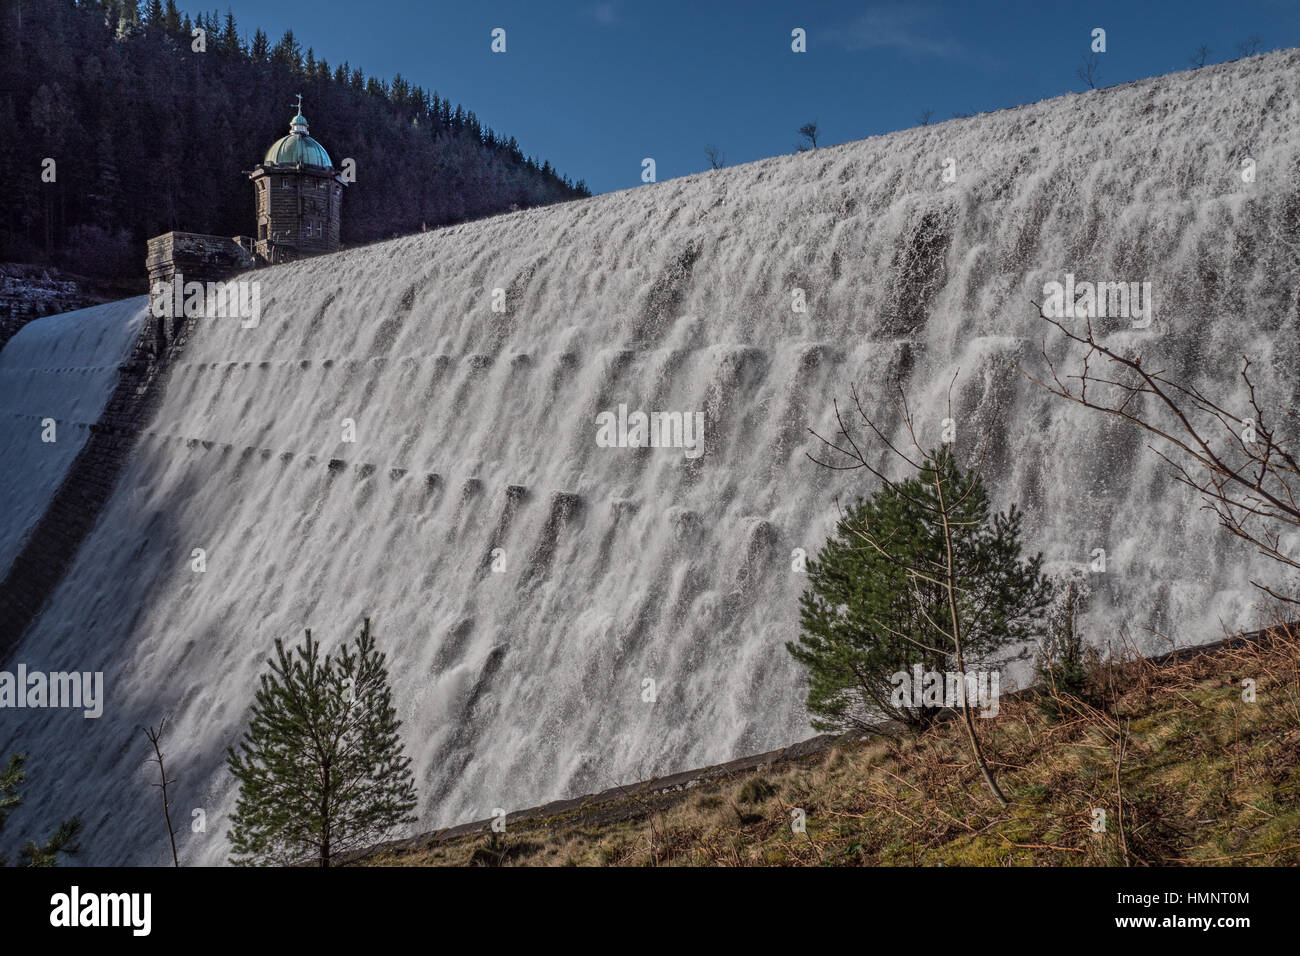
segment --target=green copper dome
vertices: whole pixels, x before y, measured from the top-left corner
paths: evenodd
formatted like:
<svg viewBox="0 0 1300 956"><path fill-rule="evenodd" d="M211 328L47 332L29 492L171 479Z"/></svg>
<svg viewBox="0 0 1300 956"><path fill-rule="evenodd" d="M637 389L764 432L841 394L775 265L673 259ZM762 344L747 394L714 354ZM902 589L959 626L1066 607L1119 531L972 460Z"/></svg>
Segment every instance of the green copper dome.
<svg viewBox="0 0 1300 956"><path fill-rule="evenodd" d="M277 141L267 150L263 162L269 164L295 165L299 163L321 167L332 168L332 162L327 152L322 145L308 135L307 122L300 109L291 122L291 132Z"/></svg>

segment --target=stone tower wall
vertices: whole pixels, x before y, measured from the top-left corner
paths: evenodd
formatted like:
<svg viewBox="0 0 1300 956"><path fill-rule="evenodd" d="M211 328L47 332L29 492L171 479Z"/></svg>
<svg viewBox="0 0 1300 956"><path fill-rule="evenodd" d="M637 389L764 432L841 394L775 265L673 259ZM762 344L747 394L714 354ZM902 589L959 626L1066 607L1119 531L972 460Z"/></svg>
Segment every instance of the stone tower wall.
<svg viewBox="0 0 1300 956"><path fill-rule="evenodd" d="M253 180L255 190L258 252L269 260L274 260L269 248L292 249L299 257L337 251L339 244L342 187L332 175L291 168L264 167ZM307 235L309 223L320 228ZM264 235L263 224L267 225Z"/></svg>

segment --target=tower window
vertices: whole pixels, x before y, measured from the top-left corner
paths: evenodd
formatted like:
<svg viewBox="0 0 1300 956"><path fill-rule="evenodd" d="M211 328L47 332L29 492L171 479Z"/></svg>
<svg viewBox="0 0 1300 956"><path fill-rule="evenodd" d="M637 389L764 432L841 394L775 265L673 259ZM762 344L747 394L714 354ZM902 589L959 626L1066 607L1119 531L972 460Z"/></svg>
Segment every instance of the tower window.
<svg viewBox="0 0 1300 956"><path fill-rule="evenodd" d="M281 178L281 184L283 189L287 189L291 188L291 183L290 178L286 176Z"/></svg>

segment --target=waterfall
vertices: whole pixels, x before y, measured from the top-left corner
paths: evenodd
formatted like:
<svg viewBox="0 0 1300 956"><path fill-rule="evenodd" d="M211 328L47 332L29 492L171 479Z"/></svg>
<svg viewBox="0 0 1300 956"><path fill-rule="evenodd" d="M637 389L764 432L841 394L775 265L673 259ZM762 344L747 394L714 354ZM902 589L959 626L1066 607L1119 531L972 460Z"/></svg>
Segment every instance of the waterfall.
<svg viewBox="0 0 1300 956"><path fill-rule="evenodd" d="M0 353L0 484L0 577L9 568L27 533L39 519L100 415L118 377L119 364L124 361L145 317L145 299L132 299L28 322Z"/></svg>
<svg viewBox="0 0 1300 956"><path fill-rule="evenodd" d="M783 647L798 631L797 548L815 555L845 501L873 490L865 474L822 470L807 459L855 383L872 413L893 428L890 382L903 385L924 441L937 444L951 380L957 453L969 461L978 447L994 504L1024 509L1027 543L1055 568L1086 567L1099 548L1107 558L1084 620L1089 640L1107 644L1125 630L1155 648L1149 627L1189 644L1254 621L1252 580L1277 571L1226 537L1132 429L1049 396L1020 373L1070 355L1035 311L1045 284L1065 278L1152 283L1156 316L1148 328L1107 324L1108 341L1144 349L1178 377L1239 403L1239 356L1256 360L1262 395L1294 402L1299 376L1300 51L1292 50L448 228L247 274L261 285L261 320L205 319L172 369L161 405L67 576L12 658L34 669L104 671L105 715L25 710L0 712L1 751L28 750L33 800L12 816L9 833L32 832L74 812L84 817L86 863L162 863L169 855L142 727L169 716L166 749L180 821L203 809L207 832L177 834L184 863L222 863L235 796L223 753L238 737L274 638L296 642L306 627L333 649L369 616L388 662L425 830L780 746L809 735L800 673ZM4 487L21 502L2 527L6 550L62 466L21 453L43 408L92 421L101 372L15 378L16 367L112 365L123 345L107 336L91 349L91 328L131 321L125 303L35 323L2 353ZM598 415L633 411L703 415L703 452L598 443Z"/></svg>

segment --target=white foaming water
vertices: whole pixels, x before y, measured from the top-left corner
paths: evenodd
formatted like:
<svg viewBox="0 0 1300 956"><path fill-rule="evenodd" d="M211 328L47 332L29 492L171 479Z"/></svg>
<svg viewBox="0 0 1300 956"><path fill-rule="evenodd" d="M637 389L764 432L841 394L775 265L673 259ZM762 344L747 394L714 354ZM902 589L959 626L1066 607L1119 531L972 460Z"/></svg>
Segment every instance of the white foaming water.
<svg viewBox="0 0 1300 956"><path fill-rule="evenodd" d="M937 442L951 377L960 454L988 433L984 472L997 505L1021 504L1030 546L1058 565L1085 565L1095 547L1108 552L1087 622L1095 642L1147 624L1190 643L1252 621L1250 577L1271 571L1225 538L1131 430L1046 395L1015 369L1042 370L1042 284L1064 278L1153 282L1158 315L1152 328L1108 333L1158 356L1172 372L1238 402L1237 356L1252 354L1266 395L1293 400L1297 377L1298 51L1286 52L460 226L265 271L260 327L213 319L196 334L168 384L163 407L65 581L14 657L34 668L105 670L107 711L97 722L63 713L7 712L0 742L33 753L29 772L43 799L13 815L10 833L30 833L73 811L87 819L86 861L161 863L168 851L141 726L171 715L167 751L180 820L204 808L208 832L178 834L185 862L220 863L235 794L222 757L238 736L274 637L295 641L307 625L332 648L370 616L389 662L425 829L778 746L809 735L798 672L782 645L797 633L796 547L814 554L836 517L835 499L871 491L864 474L829 473L806 460L854 382L887 421L890 376L901 376L926 442ZM595 416L622 404L647 411L704 412L704 456L690 461L681 449L598 448ZM507 314L492 312L492 289L506 289ZM808 313L791 312L794 287L806 291ZM192 549L206 549L207 572L191 571ZM1238 175L1243 157L1256 161L1255 183ZM947 157L956 159L957 182L941 180ZM342 442L344 419L355 420L356 442Z"/></svg>
<svg viewBox="0 0 1300 956"><path fill-rule="evenodd" d="M0 576L8 569L32 526L37 522L90 433L88 426L97 422L118 377L118 365L125 360L146 313L147 298L141 297L36 320L21 328L0 353L0 481ZM54 442L42 441L45 419L55 420Z"/></svg>

